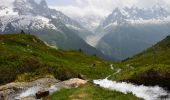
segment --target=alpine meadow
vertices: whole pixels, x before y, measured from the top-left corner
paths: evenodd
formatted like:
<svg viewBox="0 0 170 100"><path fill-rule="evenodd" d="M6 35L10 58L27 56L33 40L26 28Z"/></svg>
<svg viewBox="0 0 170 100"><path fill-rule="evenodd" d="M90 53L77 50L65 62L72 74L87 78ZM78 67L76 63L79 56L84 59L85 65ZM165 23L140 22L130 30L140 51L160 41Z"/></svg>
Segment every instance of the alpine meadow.
<svg viewBox="0 0 170 100"><path fill-rule="evenodd" d="M88 0L0 0L0 100L170 100L170 0Z"/></svg>

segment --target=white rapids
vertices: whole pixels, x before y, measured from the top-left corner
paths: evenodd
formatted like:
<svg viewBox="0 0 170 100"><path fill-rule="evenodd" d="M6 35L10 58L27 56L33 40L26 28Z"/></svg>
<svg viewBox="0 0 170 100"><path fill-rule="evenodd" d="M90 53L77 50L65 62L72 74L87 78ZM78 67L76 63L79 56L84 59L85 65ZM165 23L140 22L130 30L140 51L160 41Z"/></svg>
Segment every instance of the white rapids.
<svg viewBox="0 0 170 100"><path fill-rule="evenodd" d="M19 96L15 97L15 99L20 100L23 98L28 97L34 96L32 97L34 97L37 92L41 90L41 88L37 86L33 87L31 87L27 89L27 90L22 92ZM60 89L58 88L60 87L58 87L54 85L52 86L47 89L50 93L51 94L52 94Z"/></svg>
<svg viewBox="0 0 170 100"><path fill-rule="evenodd" d="M124 93L124 94L131 93L137 97L142 98L145 100L170 100L170 96L169 92L158 86L152 86L154 87L141 85L140 86L129 83L123 82L119 82L108 80L107 78L105 79L101 79L92 81L95 82L93 83L100 86L101 87L112 90Z"/></svg>
<svg viewBox="0 0 170 100"><path fill-rule="evenodd" d="M29 96L34 96L34 94L35 94L41 89L38 87L32 87L30 88L29 88L25 91L24 91L17 97L14 99L19 99Z"/></svg>

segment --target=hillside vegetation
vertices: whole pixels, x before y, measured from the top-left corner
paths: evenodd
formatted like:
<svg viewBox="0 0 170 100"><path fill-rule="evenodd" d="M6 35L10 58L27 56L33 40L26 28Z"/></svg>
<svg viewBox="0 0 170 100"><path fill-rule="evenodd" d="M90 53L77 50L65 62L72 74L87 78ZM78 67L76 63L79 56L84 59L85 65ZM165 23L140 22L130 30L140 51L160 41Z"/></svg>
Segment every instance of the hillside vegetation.
<svg viewBox="0 0 170 100"><path fill-rule="evenodd" d="M83 51L71 51L57 50L48 46L42 41L35 37L35 36L27 34L8 34L4 35L0 35L0 85L5 84L14 81L30 81L43 77L50 77L54 76L56 79L65 80L72 78L78 77L79 78L84 78L89 80L98 79L102 79L109 75L113 73L113 70L110 70L110 62L107 62L100 59L95 56L88 56L83 53ZM101 88L90 83L88 83L88 84L82 87L77 88L73 89L63 89L59 92L57 92L51 96L43 99L48 100L71 100L75 99L92 100L98 99L101 100L110 100L114 98L116 99L114 100L123 100L127 97L127 100L140 100L131 94L124 94L119 92L111 91L104 89Z"/></svg>
<svg viewBox="0 0 170 100"><path fill-rule="evenodd" d="M101 88L97 86L91 84L87 84L87 85L82 87L71 89L63 89L53 94L51 97L47 98L49 100L143 100L141 99L140 99L136 97L129 93L128 94L124 94L119 92L113 91L107 89Z"/></svg>
<svg viewBox="0 0 170 100"><path fill-rule="evenodd" d="M133 82L138 84L153 85L159 85L170 89L170 59L169 61L170 53L170 36L145 51L133 57L121 62L114 63L105 61L100 59L95 56L88 56L84 54L82 50L76 51L66 51L49 47L44 42L32 35L18 33L20 34L12 34L0 35L0 85L5 84L14 81L31 81L43 77L50 77L54 76L57 79L61 80L65 80L76 77L85 79L89 80L98 79L102 79L110 75L111 75L110 79L120 81L128 81ZM130 100L140 100L131 94L123 94L119 92L111 91L101 88L90 83L82 87L77 88L68 90L69 89L62 89L61 91L57 92L51 96L44 99L61 100L66 100L70 99L72 100L76 99L93 100L97 98L99 100L110 100L114 98L116 100L123 100L126 98Z"/></svg>
<svg viewBox="0 0 170 100"><path fill-rule="evenodd" d="M83 51L69 51L57 50L48 46L44 44L45 43L34 36L26 34L7 34L5 35L0 35L0 84L4 84L13 81L29 81L38 78L46 76L50 76L52 75L61 80L65 80L70 78L77 77L89 79L93 79L102 78L106 77L111 72L108 67L109 67L109 63L99 59L97 57L93 56L88 56L83 53Z"/></svg>
<svg viewBox="0 0 170 100"><path fill-rule="evenodd" d="M110 70L112 70L112 72L111 77L108 77L112 80L123 81L132 82L141 85L150 85L148 86L158 85L166 88L170 90L170 44L170 36L167 37L167 38L158 43L152 47L137 55L124 61L115 63L112 63ZM99 94L101 95L97 95L97 97L93 96L91 98L85 99L83 100L94 100L95 97L98 100L113 100L111 99L118 100L123 100L127 99L132 100L139 100L139 98L132 97L134 96L130 94L125 95L125 98L121 93L117 93L113 91L104 90L100 88L96 87L93 87L91 91L90 88L92 87L88 86L85 90L82 86L78 89L68 90L70 91L63 90L59 92L56 92L51 98L54 100L58 97L60 97L62 98L57 100L67 100L71 99L73 100L76 98L73 97L77 97L76 99L78 98L80 98L78 94L75 96L75 93L88 93L88 95L91 94ZM60 95L64 93L67 95L63 96L62 96ZM107 96L105 93L108 91L108 92ZM87 92L81 92L83 91L89 91ZM103 92L105 95L102 94ZM95 89L95 93L94 91ZM116 93L116 97L115 95Z"/></svg>
<svg viewBox="0 0 170 100"><path fill-rule="evenodd" d="M167 88L170 89L170 51L170 36L168 36L168 37L150 48L139 54L125 61L118 63L114 64L114 66L118 66L123 69L122 70L119 74L113 75L113 79L121 80L125 80L133 82L138 84L153 85L159 85Z"/></svg>

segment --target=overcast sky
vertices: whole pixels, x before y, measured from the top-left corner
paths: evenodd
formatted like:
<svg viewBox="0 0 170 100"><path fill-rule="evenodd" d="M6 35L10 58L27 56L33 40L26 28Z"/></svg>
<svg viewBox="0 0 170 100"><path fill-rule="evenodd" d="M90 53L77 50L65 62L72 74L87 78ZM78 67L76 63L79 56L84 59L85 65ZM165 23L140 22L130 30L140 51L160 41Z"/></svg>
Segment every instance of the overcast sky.
<svg viewBox="0 0 170 100"><path fill-rule="evenodd" d="M117 7L131 6L135 6L145 8L150 7L157 4L162 6L165 7L170 8L170 0L47 0L50 6L57 9L62 11L66 14L72 17L81 16L87 16L92 15L104 17L111 13L114 8Z"/></svg>
<svg viewBox="0 0 170 100"><path fill-rule="evenodd" d="M45 0L48 2L49 6L56 9L61 11L67 15L71 16L69 17L83 16L81 17L86 16L92 15L97 16L104 17L111 13L114 8L116 7L133 6L135 5L136 6L144 8L150 7L157 4L162 5L164 7L170 8L170 0ZM1 4L5 4L14 0L0 0L2 2L0 2ZM34 0L38 2L41 0Z"/></svg>

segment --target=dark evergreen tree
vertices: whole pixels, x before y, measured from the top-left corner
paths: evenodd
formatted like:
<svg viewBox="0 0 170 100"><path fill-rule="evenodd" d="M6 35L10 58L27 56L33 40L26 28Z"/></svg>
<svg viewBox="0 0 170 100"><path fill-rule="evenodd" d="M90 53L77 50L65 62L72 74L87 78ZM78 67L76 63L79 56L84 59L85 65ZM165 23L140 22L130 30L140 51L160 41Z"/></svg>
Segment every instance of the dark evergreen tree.
<svg viewBox="0 0 170 100"><path fill-rule="evenodd" d="M24 30L21 30L20 34L21 32L21 34L25 34Z"/></svg>

